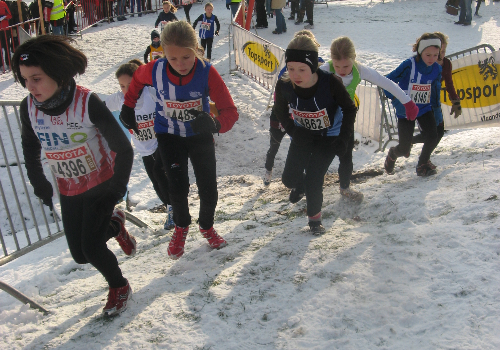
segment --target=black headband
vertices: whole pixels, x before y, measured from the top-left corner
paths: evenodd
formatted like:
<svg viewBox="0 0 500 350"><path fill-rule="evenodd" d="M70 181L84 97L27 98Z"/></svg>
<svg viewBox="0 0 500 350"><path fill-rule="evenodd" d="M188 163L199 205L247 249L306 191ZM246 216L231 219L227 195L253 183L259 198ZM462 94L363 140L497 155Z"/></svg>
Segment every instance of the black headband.
<svg viewBox="0 0 500 350"><path fill-rule="evenodd" d="M308 65L313 73L317 72L318 64L318 52L316 51L301 50L291 49L287 49L285 53L285 59L286 63L291 62L300 62Z"/></svg>

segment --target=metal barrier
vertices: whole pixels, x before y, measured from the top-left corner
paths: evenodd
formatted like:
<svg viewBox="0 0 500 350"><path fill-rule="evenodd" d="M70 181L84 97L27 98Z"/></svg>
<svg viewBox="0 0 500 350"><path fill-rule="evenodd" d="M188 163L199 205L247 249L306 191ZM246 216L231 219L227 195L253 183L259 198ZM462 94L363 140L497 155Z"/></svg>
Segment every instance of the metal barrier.
<svg viewBox="0 0 500 350"><path fill-rule="evenodd" d="M38 198L34 195L32 187L27 185L26 172L23 157L20 157L21 145L21 128L19 112L20 101L0 101L2 112L2 118L0 118L0 147L2 154L0 161L0 192L3 206L0 206L0 240L4 257L0 259L0 266L26 253L59 237L64 234L60 226L60 220L56 213L47 214L46 208ZM43 220L44 226L40 224ZM4 226L4 222L9 224ZM4 181L8 178L8 182ZM57 186L53 187L57 190Z"/></svg>
<svg viewBox="0 0 500 350"><path fill-rule="evenodd" d="M379 143L379 151L384 151L387 146L389 142L393 141L398 142L398 137L397 118L395 110L390 101L386 96L383 89L379 88L379 92L380 98L382 105L382 120L383 126L381 127L385 132L388 138L387 141ZM488 52L487 49L494 53L495 49L491 45L487 44L483 44L474 47L451 54L447 55L446 57L451 60L477 53L484 52ZM415 129L418 130L418 127Z"/></svg>
<svg viewBox="0 0 500 350"><path fill-rule="evenodd" d="M7 28L0 30L0 36L2 40L0 40L0 64L4 73L8 70L11 64L10 60L13 52L14 52L16 47L18 46L26 39L25 34L26 33L30 36L36 33L37 29L39 25L39 18L33 19L7 27Z"/></svg>

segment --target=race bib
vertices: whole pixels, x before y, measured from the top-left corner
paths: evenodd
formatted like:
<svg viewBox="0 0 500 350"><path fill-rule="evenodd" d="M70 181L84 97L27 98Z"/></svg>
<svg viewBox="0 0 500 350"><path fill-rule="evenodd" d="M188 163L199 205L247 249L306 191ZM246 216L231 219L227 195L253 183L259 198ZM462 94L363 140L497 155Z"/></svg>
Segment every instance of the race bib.
<svg viewBox="0 0 500 350"><path fill-rule="evenodd" d="M151 121L141 122L143 123L138 123L139 134L135 134L137 140L140 141L146 141L151 140L156 138L156 135L154 131L154 120L149 120Z"/></svg>
<svg viewBox="0 0 500 350"><path fill-rule="evenodd" d="M187 111L193 109L200 111L204 110L203 109L202 104L202 100L200 97L199 99L182 102L165 100L164 103L164 109L165 117L176 119L182 122L187 122L196 118Z"/></svg>
<svg viewBox="0 0 500 350"><path fill-rule="evenodd" d="M96 162L87 144L86 143L75 148L63 151L51 152L44 152L47 158L52 171L56 177L63 178L75 178L89 174L92 172L97 170Z"/></svg>
<svg viewBox="0 0 500 350"><path fill-rule="evenodd" d="M313 112L305 111L299 111L295 109L292 109L292 115L293 119L297 121L301 125L306 128L310 130L319 130L324 129L330 127L330 120L327 113L326 109L321 109L323 110Z"/></svg>
<svg viewBox="0 0 500 350"><path fill-rule="evenodd" d="M162 55L163 53L164 52L156 51L152 51L151 54L153 59L155 59Z"/></svg>
<svg viewBox="0 0 500 350"><path fill-rule="evenodd" d="M201 29L203 29L209 31L211 27L211 23L209 22L202 22L201 25Z"/></svg>
<svg viewBox="0 0 500 350"><path fill-rule="evenodd" d="M422 84L412 83L410 84L409 93L410 97L412 101L416 104L428 104L430 103L431 95L431 84Z"/></svg>
<svg viewBox="0 0 500 350"><path fill-rule="evenodd" d="M191 0L182 0L182 5L188 5L192 3Z"/></svg>

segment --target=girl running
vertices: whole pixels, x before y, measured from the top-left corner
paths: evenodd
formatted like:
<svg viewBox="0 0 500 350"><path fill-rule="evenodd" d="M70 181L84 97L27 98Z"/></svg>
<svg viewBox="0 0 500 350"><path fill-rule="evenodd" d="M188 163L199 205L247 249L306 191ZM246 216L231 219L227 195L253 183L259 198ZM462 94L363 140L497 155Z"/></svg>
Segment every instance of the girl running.
<svg viewBox="0 0 500 350"><path fill-rule="evenodd" d="M200 199L199 224L200 233L208 240L210 248L220 248L228 244L218 235L213 226L215 210L218 198L215 151L213 133L223 133L231 129L238 118L238 114L228 90L222 79L214 67L204 61L198 50L197 36L191 25L184 21L169 22L161 33L161 41L165 57L142 66L137 69L130 84L121 113L121 119L128 128L132 129L138 127L134 110L141 90L147 85L155 87L156 93L156 116L154 130L157 136L159 152L166 170L169 183L169 196L173 210L175 229L168 248L168 254L173 260L183 256L185 240L191 223L188 201L189 186L188 165L189 157L195 174ZM210 116L209 98L214 101L219 113L218 117L214 118Z"/></svg>
<svg viewBox="0 0 500 350"><path fill-rule="evenodd" d="M441 41L437 35L430 33L424 33L413 46L413 51L418 54L406 60L386 77L397 83L402 90L406 92L419 108L416 120L418 121L424 140L422 149L416 169L417 176L429 176L437 173L436 167L430 160L430 156L437 144L437 130L433 110L440 109L441 67L437 62L440 57ZM396 160L401 156L409 157L415 125L415 119L411 120L404 107L391 93L386 91L386 95L391 99L398 118L398 131L399 145L390 148L384 164L385 169L388 174L393 174Z"/></svg>
<svg viewBox="0 0 500 350"><path fill-rule="evenodd" d="M220 28L220 24L218 20L217 16L213 15L213 10L214 8L212 3L207 3L205 6L205 14L200 15L193 23L193 28L196 29L197 23L201 22L200 26L199 35L203 49L207 51L207 59L211 60L212 47L214 36L218 36Z"/></svg>
<svg viewBox="0 0 500 350"><path fill-rule="evenodd" d="M44 35L28 40L17 48L12 59L13 77L31 93L21 102L20 113L22 128L22 145L27 173L36 195L48 206L52 207L53 188L43 173L41 158L42 149L56 178L59 190L63 226L70 251L75 261L80 264L90 263L103 275L109 286L108 300L103 310L104 316L116 315L124 310L132 294L129 283L123 276L114 253L108 249L106 243L109 238L115 237L126 255L134 255L136 248L136 241L125 229L125 213L113 207L124 196L132 167L133 151L130 143L120 127L110 111L96 95L86 88L76 85L74 77L85 72L88 60L84 54L70 45L67 37Z"/></svg>
<svg viewBox="0 0 500 350"><path fill-rule="evenodd" d="M174 227L171 207L168 195L168 181L160 158L158 154L156 135L154 131L154 125L156 105L155 101L156 97L156 92L151 86L145 86L141 92L135 108L135 113L138 129L138 133L134 131L132 137L136 151L141 154L145 170L153 185L154 190L167 209L167 217L164 225L164 229L170 229ZM121 91L111 95L106 101L106 106L112 111L120 111L124 101L124 96L127 92L134 73L143 63L137 60L133 60L128 63L121 65L118 69L115 75L119 83Z"/></svg>
<svg viewBox="0 0 500 350"><path fill-rule="evenodd" d="M330 49L332 59L320 67L323 71L333 73L341 79L351 98L357 106L359 102L355 93L357 87L363 79L381 87L390 92L403 104L405 112L409 119L414 120L418 112L418 108L412 100L393 82L370 68L366 67L355 61L356 56L354 44L348 37L340 37L332 41ZM346 154L339 158L339 166L338 170L341 195L355 201L361 201L363 198L363 193L350 188L350 180L353 170L353 164L354 132L349 139Z"/></svg>
<svg viewBox="0 0 500 350"><path fill-rule="evenodd" d="M318 69L318 47L314 40L306 35L299 35L294 37L288 46L285 55L285 59L288 70L278 82L276 86L276 99L273 109L278 119L285 130L292 138L282 177L283 184L287 187L292 189L290 195L290 202L297 203L305 194L307 202L307 212L310 230L314 234L321 234L325 232L321 219L321 210L323 198L322 190L325 175L335 155L343 156L347 149L348 142L353 132L356 112L356 108L341 80L335 76ZM293 118L291 120L289 109Z"/></svg>
<svg viewBox="0 0 500 350"><path fill-rule="evenodd" d="M160 13L155 23L155 28L158 28L159 23L161 26L160 31L163 30L164 26L168 23L174 21L178 21L177 17L175 15L176 10L177 12L177 8L171 3L167 0L165 0L162 5L163 7L163 12Z"/></svg>

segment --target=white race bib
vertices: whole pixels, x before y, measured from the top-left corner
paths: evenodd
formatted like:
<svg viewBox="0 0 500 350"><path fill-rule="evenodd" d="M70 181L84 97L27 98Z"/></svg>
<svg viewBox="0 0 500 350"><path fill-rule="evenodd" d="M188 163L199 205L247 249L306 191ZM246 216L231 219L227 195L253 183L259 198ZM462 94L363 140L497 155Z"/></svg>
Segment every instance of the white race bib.
<svg viewBox="0 0 500 350"><path fill-rule="evenodd" d="M49 152L44 152L47 158L50 166L55 176L61 178L75 178L87 175L97 170L95 159L86 143L83 145L63 151Z"/></svg>
<svg viewBox="0 0 500 350"><path fill-rule="evenodd" d="M321 110L313 112L307 111L299 111L295 109L292 109L292 115L293 119L297 121L301 125L305 128L311 130L319 130L324 129L330 127L330 120L327 113L325 108Z"/></svg>
<svg viewBox="0 0 500 350"><path fill-rule="evenodd" d="M199 111L203 110L202 104L202 100L200 97L199 99L182 102L165 100L164 103L164 109L165 117L176 119L182 122L186 122L195 119L195 116L188 113L188 110L193 109Z"/></svg>
<svg viewBox="0 0 500 350"><path fill-rule="evenodd" d="M150 121L143 122L141 123L137 123L139 131L139 135L135 134L137 140L140 141L146 141L154 139L156 139L156 135L154 131L154 120L150 120Z"/></svg>
<svg viewBox="0 0 500 350"><path fill-rule="evenodd" d="M425 84L411 83L409 89L409 94L412 101L416 104L428 104L430 103L431 95L431 84Z"/></svg>
<svg viewBox="0 0 500 350"><path fill-rule="evenodd" d="M151 54L153 58L154 59L155 59L163 54L163 52L157 51L152 51Z"/></svg>
<svg viewBox="0 0 500 350"><path fill-rule="evenodd" d="M202 22L201 25L201 29L203 29L207 31L209 31L211 27L211 23L209 22Z"/></svg>

